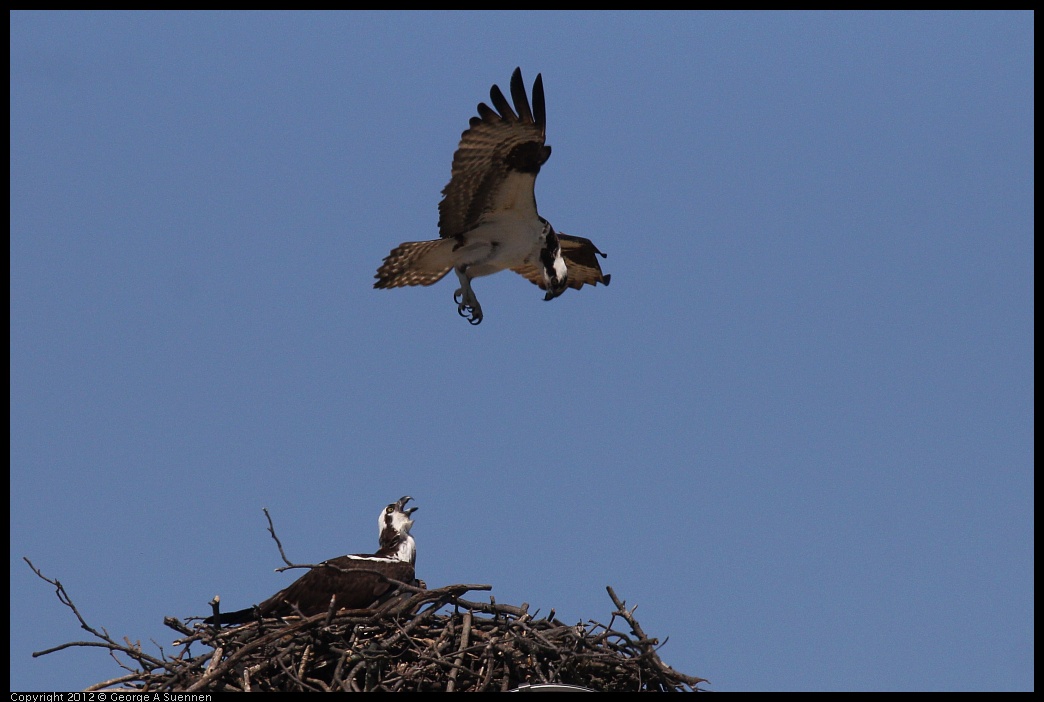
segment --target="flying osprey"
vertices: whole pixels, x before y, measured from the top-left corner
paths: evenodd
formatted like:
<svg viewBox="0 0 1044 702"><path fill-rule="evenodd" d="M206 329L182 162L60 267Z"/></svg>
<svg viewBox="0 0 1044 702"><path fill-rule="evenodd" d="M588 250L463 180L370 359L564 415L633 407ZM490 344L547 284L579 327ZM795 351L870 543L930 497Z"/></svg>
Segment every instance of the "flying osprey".
<svg viewBox="0 0 1044 702"><path fill-rule="evenodd" d="M336 608L359 609L368 608L395 587L389 580L410 583L414 582L416 547L414 539L409 533L413 523L409 516L418 508L405 509L405 504L413 498L406 496L382 509L379 517L379 550L373 554L345 555L325 561L305 574L286 588L254 607L210 617L203 622L214 624L237 624L253 621L259 617L279 617L299 614L308 616L325 612L329 609L331 597L336 597Z"/></svg>
<svg viewBox="0 0 1044 702"><path fill-rule="evenodd" d="M556 232L549 222L538 214L534 191L536 176L551 154L551 147L545 144L546 117L542 78L538 73L532 89L533 102L531 108L519 68L515 69L509 86L515 110L496 84L490 90L492 108L481 102L454 155L450 182L445 186L439 208L439 240L402 243L390 252L376 273L375 289L434 284L454 269L461 285L453 294L460 315L476 326L484 318L470 280L510 268L546 291L545 301L559 296L569 287L580 289L585 285L609 284L611 276L602 274L596 255L606 256L588 239Z"/></svg>

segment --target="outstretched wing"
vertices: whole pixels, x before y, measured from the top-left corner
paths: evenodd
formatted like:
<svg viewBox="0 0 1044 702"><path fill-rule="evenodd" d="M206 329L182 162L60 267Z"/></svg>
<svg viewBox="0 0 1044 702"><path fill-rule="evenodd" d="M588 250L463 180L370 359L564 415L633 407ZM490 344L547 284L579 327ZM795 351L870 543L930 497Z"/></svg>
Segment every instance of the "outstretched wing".
<svg viewBox="0 0 1044 702"><path fill-rule="evenodd" d="M585 284L596 285L600 283L608 286L612 275L602 273L597 256L606 257L589 239L557 233L562 255L567 267L567 286L579 290ZM511 269L542 288L545 288L543 273L539 266L532 264Z"/></svg>
<svg viewBox="0 0 1044 702"><path fill-rule="evenodd" d="M520 69L516 68L511 78L510 89L514 110L498 86L494 85L489 92L493 108L483 103L478 104L478 117L471 117L469 129L463 132L453 159L451 179L443 190L443 198L439 205L439 225L441 238L457 237L475 227L485 212L513 209L520 210L519 214L529 218L537 217L534 189L535 180L541 166L550 157L551 147L545 144L546 115L542 79L539 73L534 83L532 108L527 96Z"/></svg>

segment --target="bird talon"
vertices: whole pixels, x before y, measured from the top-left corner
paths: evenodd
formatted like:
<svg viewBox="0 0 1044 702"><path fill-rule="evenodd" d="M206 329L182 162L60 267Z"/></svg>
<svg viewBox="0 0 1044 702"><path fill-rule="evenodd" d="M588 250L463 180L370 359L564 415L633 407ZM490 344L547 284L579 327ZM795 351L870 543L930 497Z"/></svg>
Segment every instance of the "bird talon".
<svg viewBox="0 0 1044 702"><path fill-rule="evenodd" d="M454 294L454 300L458 308L458 314L467 320L470 324L475 325L479 324L482 320L482 311L474 294L470 287L463 287L456 290Z"/></svg>
<svg viewBox="0 0 1044 702"><path fill-rule="evenodd" d="M458 305L458 314L467 320L470 324L475 325L479 324L482 320L482 315L481 310L461 302Z"/></svg>

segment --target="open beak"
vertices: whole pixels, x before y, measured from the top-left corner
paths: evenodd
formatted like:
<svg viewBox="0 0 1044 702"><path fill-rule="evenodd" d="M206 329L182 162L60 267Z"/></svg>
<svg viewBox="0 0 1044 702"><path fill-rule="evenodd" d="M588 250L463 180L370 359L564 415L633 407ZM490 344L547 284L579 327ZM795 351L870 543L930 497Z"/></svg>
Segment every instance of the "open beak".
<svg viewBox="0 0 1044 702"><path fill-rule="evenodd" d="M404 496L396 503L399 511L402 512L408 516L412 515L413 512L417 511L418 507L413 507L407 510L405 507L406 504L414 498L408 496Z"/></svg>

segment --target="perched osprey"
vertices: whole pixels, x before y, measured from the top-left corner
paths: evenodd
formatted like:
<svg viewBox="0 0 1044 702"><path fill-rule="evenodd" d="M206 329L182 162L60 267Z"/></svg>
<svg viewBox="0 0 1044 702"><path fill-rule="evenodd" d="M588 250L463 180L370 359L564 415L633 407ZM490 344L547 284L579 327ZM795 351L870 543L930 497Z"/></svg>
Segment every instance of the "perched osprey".
<svg viewBox="0 0 1044 702"><path fill-rule="evenodd" d="M414 538L409 533L413 523L409 516L418 508L405 509L405 504L413 498L406 496L382 509L379 517L379 550L373 554L346 555L331 559L310 570L292 584L256 606L207 618L205 623L216 624L218 616L221 624L240 624L252 621L259 617L279 617L299 614L309 616L329 610L331 597L336 597L336 608L359 609L368 608L395 587L391 580L410 583L414 582L416 549Z"/></svg>
<svg viewBox="0 0 1044 702"><path fill-rule="evenodd" d="M534 191L536 175L551 153L551 147L545 144L545 102L541 75L537 75L532 91L533 101L531 109L519 68L515 69L509 86L515 110L495 84L490 92L493 109L481 102L453 157L451 180L443 190L443 198L439 205L439 240L403 243L390 252L376 273L375 289L434 284L454 269L461 285L453 294L460 315L476 326L484 316L471 285L472 279L510 268L546 291L545 300L552 300L570 287L578 290L585 284L609 284L610 276L602 273L596 254L606 257L590 240L556 232L549 222L538 214Z"/></svg>

